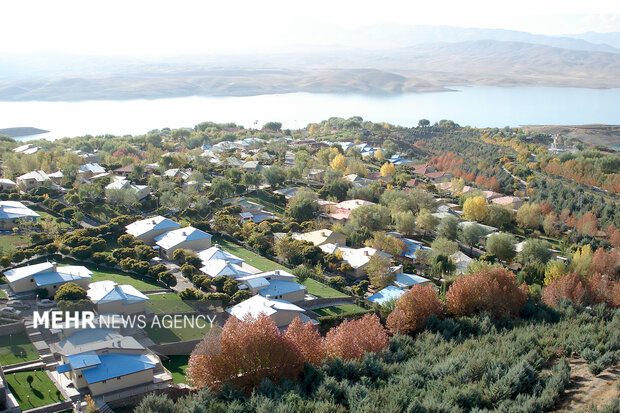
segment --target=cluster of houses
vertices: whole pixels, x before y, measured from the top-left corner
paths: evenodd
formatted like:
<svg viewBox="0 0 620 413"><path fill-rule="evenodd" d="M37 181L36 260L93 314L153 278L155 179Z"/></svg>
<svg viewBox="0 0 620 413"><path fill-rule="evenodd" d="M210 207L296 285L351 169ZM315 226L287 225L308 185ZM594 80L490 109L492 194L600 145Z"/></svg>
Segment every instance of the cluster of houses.
<svg viewBox="0 0 620 413"><path fill-rule="evenodd" d="M19 201L0 201L0 230L5 231L10 231L17 227L20 222L27 221L36 222L40 217L40 215Z"/></svg>

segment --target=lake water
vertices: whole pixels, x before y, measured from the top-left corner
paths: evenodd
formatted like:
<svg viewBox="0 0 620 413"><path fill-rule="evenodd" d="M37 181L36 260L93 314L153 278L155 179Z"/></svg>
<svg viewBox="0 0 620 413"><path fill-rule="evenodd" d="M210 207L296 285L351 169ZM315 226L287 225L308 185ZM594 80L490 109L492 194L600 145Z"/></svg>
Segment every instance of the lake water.
<svg viewBox="0 0 620 413"><path fill-rule="evenodd" d="M441 119L450 119L462 125L481 127L499 127L532 124L620 124L620 89L598 90L589 89L534 87L476 87L460 88L455 92L408 94L392 96L321 94L298 93L244 97L196 97L142 100L62 102L0 102L0 128L27 126L49 130L49 133L33 136L37 138L55 139L67 136L114 134L143 134L152 129L190 127L203 121L232 122L249 127L259 127L270 120L282 122L284 128L300 128L333 116L344 117L359 115L368 120L406 126L415 126L420 118L428 118L432 123ZM33 137L21 137L25 141Z"/></svg>

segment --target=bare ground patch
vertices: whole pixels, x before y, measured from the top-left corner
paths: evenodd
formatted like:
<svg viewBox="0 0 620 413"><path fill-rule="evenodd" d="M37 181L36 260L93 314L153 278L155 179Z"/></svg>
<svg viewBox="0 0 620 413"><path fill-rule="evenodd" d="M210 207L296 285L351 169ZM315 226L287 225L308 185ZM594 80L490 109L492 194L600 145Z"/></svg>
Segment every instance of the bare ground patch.
<svg viewBox="0 0 620 413"><path fill-rule="evenodd" d="M582 411L592 407L600 408L608 404L615 398L620 397L620 392L617 386L617 382L620 378L620 366L611 367L603 371L595 377L589 370L587 362L581 359L574 359L569 362L571 369L571 373L570 384L565 393L556 412Z"/></svg>

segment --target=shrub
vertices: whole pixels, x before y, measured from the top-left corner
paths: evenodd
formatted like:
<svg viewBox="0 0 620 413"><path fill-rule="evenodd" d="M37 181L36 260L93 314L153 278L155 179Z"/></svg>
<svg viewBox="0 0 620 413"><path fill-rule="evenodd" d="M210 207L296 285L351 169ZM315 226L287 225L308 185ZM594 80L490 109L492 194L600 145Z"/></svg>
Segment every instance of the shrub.
<svg viewBox="0 0 620 413"><path fill-rule="evenodd" d="M343 321L340 325L330 330L325 337L326 350L329 357L339 357L346 360L353 359L361 359L366 352L379 352L388 346L388 337L387 332L380 322L378 316L367 314L362 319L347 320Z"/></svg>
<svg viewBox="0 0 620 413"><path fill-rule="evenodd" d="M395 310L387 317L387 327L392 334L400 333L403 334L410 334L422 328L431 316L437 316L441 315L443 309L443 305L439 298L437 291L431 285L426 286L414 286L407 292L397 299Z"/></svg>
<svg viewBox="0 0 620 413"><path fill-rule="evenodd" d="M239 303L248 299L252 297L252 293L250 291L246 290L237 290L232 297L232 301L236 303ZM204 289L204 283L203 281L203 285L201 285ZM208 281L210 280L206 280L204 281Z"/></svg>
<svg viewBox="0 0 620 413"><path fill-rule="evenodd" d="M346 286L346 282L344 278L341 276L333 276L335 277L331 277L328 281L329 286L330 286L337 289L342 289Z"/></svg>
<svg viewBox="0 0 620 413"><path fill-rule="evenodd" d="M196 272L196 267L186 263L181 266L181 272L184 277L191 279L192 275Z"/></svg>
<svg viewBox="0 0 620 413"><path fill-rule="evenodd" d="M472 315L481 312L488 311L497 319L506 316L516 316L521 308L527 301L528 297L526 289L519 288L515 274L503 268L492 268L474 273L468 276L457 279L451 286L446 295L446 300L448 312L456 316Z"/></svg>
<svg viewBox="0 0 620 413"><path fill-rule="evenodd" d="M162 272L167 271L167 267L163 264L156 264L158 265L151 266L149 269L149 274L153 276L157 277L158 274Z"/></svg>
<svg viewBox="0 0 620 413"><path fill-rule="evenodd" d="M150 267L149 263L144 261L136 261L132 267L133 271L140 275L145 275L149 272Z"/></svg>
<svg viewBox="0 0 620 413"><path fill-rule="evenodd" d="M167 286L169 287L173 287L177 285L177 281L176 277L170 272L168 271L164 271L158 274L158 279L162 282Z"/></svg>
<svg viewBox="0 0 620 413"><path fill-rule="evenodd" d="M87 294L85 289L76 284L72 282L69 282L59 287L55 295L55 299L61 301L66 300L70 301L74 301L88 298L87 297Z"/></svg>
<svg viewBox="0 0 620 413"><path fill-rule="evenodd" d="M94 254L93 252L92 259L94 263L100 264L106 262L107 258L108 255L104 253L100 252L95 252Z"/></svg>
<svg viewBox="0 0 620 413"><path fill-rule="evenodd" d="M580 278L576 272L571 272L563 276L555 279L548 284L544 289L542 293L542 301L550 307L556 307L561 298L568 299L577 304L583 305L585 302L585 290Z"/></svg>
<svg viewBox="0 0 620 413"><path fill-rule="evenodd" d="M292 270L293 275L297 276L297 281L301 283L302 283L309 278L314 274L313 270L304 265L300 265L298 266Z"/></svg>
<svg viewBox="0 0 620 413"><path fill-rule="evenodd" d="M179 297L183 300L193 301L197 301L202 299L204 298L204 294L196 289L192 288L187 288L180 292L179 293Z"/></svg>
<svg viewBox="0 0 620 413"><path fill-rule="evenodd" d="M86 245L81 245L83 246L78 246L74 248L72 248L71 253L76 259L78 259L82 260L90 258L92 255L93 251L91 247Z"/></svg>

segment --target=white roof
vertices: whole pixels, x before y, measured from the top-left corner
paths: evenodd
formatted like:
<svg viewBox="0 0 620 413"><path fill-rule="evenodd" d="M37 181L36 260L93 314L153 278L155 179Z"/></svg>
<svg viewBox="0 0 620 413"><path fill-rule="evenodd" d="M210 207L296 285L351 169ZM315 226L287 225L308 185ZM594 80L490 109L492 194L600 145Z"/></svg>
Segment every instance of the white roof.
<svg viewBox="0 0 620 413"><path fill-rule="evenodd" d="M229 261L230 263L237 264L244 262L244 260L228 252L223 250L217 245L209 248L201 251L196 254L202 261L205 266L206 262L212 260L220 260Z"/></svg>
<svg viewBox="0 0 620 413"><path fill-rule="evenodd" d="M155 238L156 244L165 249L169 249L179 245L185 242L194 241L204 239L208 239L212 237L212 235L193 227L190 226L170 231Z"/></svg>
<svg viewBox="0 0 620 413"><path fill-rule="evenodd" d="M228 312L239 319L243 319L248 315L256 319L261 313L270 316L280 311L290 311L302 313L306 310L287 301L283 300L268 299L260 295L256 295L226 310Z"/></svg>
<svg viewBox="0 0 620 413"><path fill-rule="evenodd" d="M39 217L40 215L26 206L20 202L16 201L0 201L0 219L16 219L28 217Z"/></svg>
<svg viewBox="0 0 620 413"><path fill-rule="evenodd" d="M60 284L68 282L91 278L92 272L87 268L83 266L58 266L52 262L43 263L16 268L5 272L4 274L8 282L14 282L32 276L37 286L43 286L56 284Z"/></svg>
<svg viewBox="0 0 620 413"><path fill-rule="evenodd" d="M124 305L128 305L148 300L148 297L139 291L134 287L130 285L119 285L113 281L105 280L90 284L87 293L89 299L96 304L102 304L121 301Z"/></svg>
<svg viewBox="0 0 620 413"><path fill-rule="evenodd" d="M339 250L341 251L343 256L343 260L347 261L353 269L359 268L367 264L373 255L378 254L386 258L392 257L391 255L375 249L370 247L366 247L357 249L346 247L340 247Z"/></svg>
<svg viewBox="0 0 620 413"><path fill-rule="evenodd" d="M126 226L126 233L137 237L145 234L151 231L166 229L174 230L181 227L181 225L169 219L162 216L157 216L150 218L140 220Z"/></svg>
<svg viewBox="0 0 620 413"><path fill-rule="evenodd" d="M39 170L35 170L27 173L16 178L18 180L35 180L41 182L49 180L49 178L47 174L43 171Z"/></svg>
<svg viewBox="0 0 620 413"><path fill-rule="evenodd" d="M360 199L352 199L354 200L349 200L343 201L337 204L336 207L344 209L353 210L361 206L370 205L375 205L375 203L368 201Z"/></svg>
<svg viewBox="0 0 620 413"><path fill-rule="evenodd" d="M243 277L254 274L247 269L240 266L229 261L220 259L211 259L211 260L204 262L204 266L200 270L211 277L215 277L225 275L236 279L240 277Z"/></svg>
<svg viewBox="0 0 620 413"><path fill-rule="evenodd" d="M4 178L0 178L0 184L15 186L16 186L16 183L9 179Z"/></svg>

